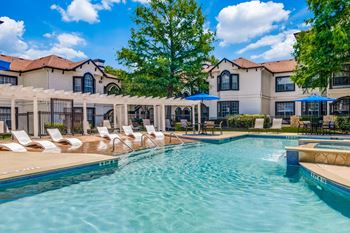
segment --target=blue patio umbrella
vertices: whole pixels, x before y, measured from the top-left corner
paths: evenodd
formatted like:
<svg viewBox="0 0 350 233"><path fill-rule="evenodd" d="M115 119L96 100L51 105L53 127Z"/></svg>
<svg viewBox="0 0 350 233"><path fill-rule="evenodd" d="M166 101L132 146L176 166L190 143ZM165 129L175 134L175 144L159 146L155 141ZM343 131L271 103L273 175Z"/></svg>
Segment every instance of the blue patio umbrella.
<svg viewBox="0 0 350 233"><path fill-rule="evenodd" d="M198 94L197 94L190 96L184 99L188 100L197 101L198 101L198 100L203 102L204 101L217 100L221 99L219 97L211 95L204 93L200 93Z"/></svg>
<svg viewBox="0 0 350 233"><path fill-rule="evenodd" d="M306 97L300 98L294 101L301 102L332 102L336 100L336 99L323 96L315 95L310 95L312 96L308 96Z"/></svg>
<svg viewBox="0 0 350 233"><path fill-rule="evenodd" d="M317 103L332 102L336 100L336 99L323 96L315 95L317 94L312 94L312 95L295 100L296 102L311 103L315 104ZM318 110L318 116L320 112Z"/></svg>
<svg viewBox="0 0 350 233"><path fill-rule="evenodd" d="M10 69L10 65L11 63L6 61L0 60L0 70L9 70Z"/></svg>

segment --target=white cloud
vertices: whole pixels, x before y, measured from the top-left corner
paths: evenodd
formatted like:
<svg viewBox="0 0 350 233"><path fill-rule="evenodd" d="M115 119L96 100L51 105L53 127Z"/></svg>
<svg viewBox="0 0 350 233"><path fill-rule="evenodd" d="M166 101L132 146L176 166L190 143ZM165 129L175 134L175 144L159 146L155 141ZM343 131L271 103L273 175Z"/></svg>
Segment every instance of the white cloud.
<svg viewBox="0 0 350 233"><path fill-rule="evenodd" d="M218 24L217 25L217 37L221 40L220 45L224 46L229 44L245 42L251 39L264 34L276 28L278 23L288 19L290 11L284 9L283 3L277 3L270 1L268 2L254 1L244 2L239 4L226 7L222 9L217 17Z"/></svg>
<svg viewBox="0 0 350 233"><path fill-rule="evenodd" d="M42 44L38 44L31 42L26 42L23 38L25 30L25 26L23 21L16 21L10 18L6 17L0 17L0 20L5 22L2 24L0 24L0 53L28 58L36 58L53 54L61 56L70 59L81 59L87 57L85 53L75 48L86 44L86 41L80 36L76 33L63 33L59 34L53 33L45 33L43 36L48 39L49 39L48 43Z"/></svg>
<svg viewBox="0 0 350 233"><path fill-rule="evenodd" d="M279 59L290 58L293 51L293 46L296 41L294 35L298 30L289 30L280 33L276 35L270 35L263 37L254 43L250 44L244 48L238 51L238 53L243 53L249 50L253 50L259 48L268 47L268 50L260 54L255 55L251 56L252 59L256 59L261 58L265 60Z"/></svg>
<svg viewBox="0 0 350 233"><path fill-rule="evenodd" d="M96 10L96 5L92 4L90 0L73 0L67 8L67 10L65 10L61 7L55 4L50 6L52 10L56 10L61 14L62 20L67 22L74 21L78 22L79 21L85 21L89 23L94 23L99 22L97 8Z"/></svg>
<svg viewBox="0 0 350 233"><path fill-rule="evenodd" d="M126 0L102 0L98 3L94 3L90 0L72 0L68 6L66 10L60 6L56 4L51 5L50 9L59 11L63 21L70 22L75 21L73 22L83 21L87 22L91 24L99 22L99 11L104 10L111 10L114 4L121 3L126 3ZM145 4L151 0L132 0L135 2L139 2Z"/></svg>

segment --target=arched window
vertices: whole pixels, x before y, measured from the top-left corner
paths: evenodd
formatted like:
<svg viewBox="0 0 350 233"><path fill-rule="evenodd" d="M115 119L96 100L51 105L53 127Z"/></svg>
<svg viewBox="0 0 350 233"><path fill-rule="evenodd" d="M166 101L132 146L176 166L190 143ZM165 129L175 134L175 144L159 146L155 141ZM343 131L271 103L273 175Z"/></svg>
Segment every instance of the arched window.
<svg viewBox="0 0 350 233"><path fill-rule="evenodd" d="M231 74L229 71L225 70L218 77L217 83L217 87L218 91L237 90L239 90L239 75L237 74Z"/></svg>
<svg viewBox="0 0 350 233"><path fill-rule="evenodd" d="M85 75L84 73L83 80L83 88L84 86L83 91L85 93L95 93L94 77L90 73L86 73Z"/></svg>
<svg viewBox="0 0 350 233"><path fill-rule="evenodd" d="M347 116L350 115L350 96L345 96L340 98L339 98L331 104L331 109L332 114L337 115Z"/></svg>
<svg viewBox="0 0 350 233"><path fill-rule="evenodd" d="M105 88L105 94L110 95L117 95L121 94L121 88L115 83L109 83Z"/></svg>

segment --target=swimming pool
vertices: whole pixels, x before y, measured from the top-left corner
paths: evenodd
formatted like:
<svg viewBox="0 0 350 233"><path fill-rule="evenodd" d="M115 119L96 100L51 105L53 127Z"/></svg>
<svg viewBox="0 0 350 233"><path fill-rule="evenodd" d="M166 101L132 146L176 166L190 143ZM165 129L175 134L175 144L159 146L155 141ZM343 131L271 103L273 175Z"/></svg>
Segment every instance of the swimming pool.
<svg viewBox="0 0 350 233"><path fill-rule="evenodd" d="M284 147L298 145L296 140L257 138L245 138L222 144L200 143L182 147L177 146L153 156L130 164L107 175L91 180L70 185L0 204L0 232L161 232L350 232L350 219L333 207L332 203L323 201L321 193L316 192L300 177L289 178L285 176L286 172L285 160L280 158L285 152ZM45 181L39 186L46 186Z"/></svg>

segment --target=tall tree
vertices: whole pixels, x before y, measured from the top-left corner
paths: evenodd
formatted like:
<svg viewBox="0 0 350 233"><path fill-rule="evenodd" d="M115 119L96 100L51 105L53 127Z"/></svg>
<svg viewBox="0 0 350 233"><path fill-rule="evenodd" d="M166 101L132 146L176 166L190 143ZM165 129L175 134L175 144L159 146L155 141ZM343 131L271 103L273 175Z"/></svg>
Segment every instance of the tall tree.
<svg viewBox="0 0 350 233"><path fill-rule="evenodd" d="M166 96L170 97L178 94L185 85L193 79L205 80L208 76L202 72L202 67L203 63L211 59L210 53L213 49L214 34L204 28L205 18L201 9L197 4L195 0L151 0L148 5L142 5L136 8L134 20L136 26L131 31L131 38L128 43L128 48L122 48L117 54L118 60L133 72L126 81L126 85L130 84L129 90L133 94Z"/></svg>
<svg viewBox="0 0 350 233"><path fill-rule="evenodd" d="M313 13L313 17L306 21L311 27L311 29L297 34L297 42L294 47L294 54L298 63L297 68L292 78L298 85L312 89L319 88L325 90L332 78L333 73L341 71L342 65L346 62L350 62L350 0L307 0L309 8Z"/></svg>

